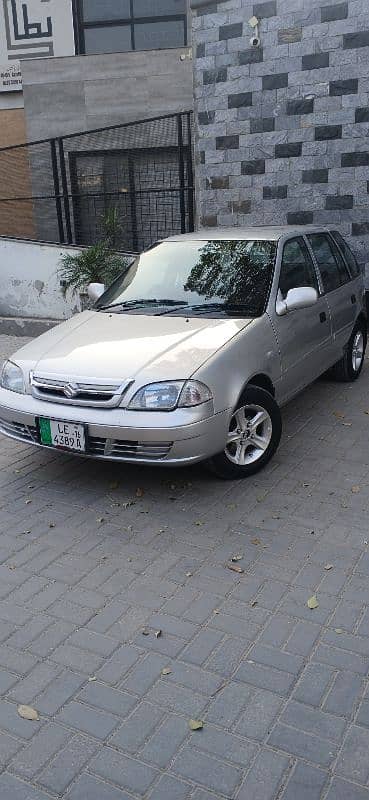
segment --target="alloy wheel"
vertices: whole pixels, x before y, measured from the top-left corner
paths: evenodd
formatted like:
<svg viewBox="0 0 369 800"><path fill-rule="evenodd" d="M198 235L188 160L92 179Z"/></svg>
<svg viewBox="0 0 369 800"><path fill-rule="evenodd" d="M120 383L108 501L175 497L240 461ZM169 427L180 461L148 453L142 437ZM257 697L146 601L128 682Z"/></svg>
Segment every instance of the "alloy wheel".
<svg viewBox="0 0 369 800"><path fill-rule="evenodd" d="M355 335L352 347L352 366L354 371L357 372L359 371L363 360L364 350L364 339L362 331L358 330Z"/></svg>
<svg viewBox="0 0 369 800"><path fill-rule="evenodd" d="M254 463L262 457L268 448L272 438L273 430L272 420L269 414L262 406L251 404L242 406L235 411L231 419L225 451L227 457L234 465L243 466Z"/></svg>

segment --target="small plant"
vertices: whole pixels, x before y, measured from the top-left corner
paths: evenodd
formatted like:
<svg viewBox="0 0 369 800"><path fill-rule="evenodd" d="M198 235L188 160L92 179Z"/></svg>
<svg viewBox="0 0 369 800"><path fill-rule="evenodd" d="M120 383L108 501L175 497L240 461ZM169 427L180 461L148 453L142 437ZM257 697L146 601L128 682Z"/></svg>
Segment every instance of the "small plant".
<svg viewBox="0 0 369 800"><path fill-rule="evenodd" d="M76 254L64 254L61 259L61 265L58 273L63 284L63 291L64 297L69 289L74 293L78 292L83 293L86 289L89 283L96 282L109 286L129 264L129 260L116 252L117 243L119 238L120 227L117 208L110 208L102 219L104 237L98 242Z"/></svg>

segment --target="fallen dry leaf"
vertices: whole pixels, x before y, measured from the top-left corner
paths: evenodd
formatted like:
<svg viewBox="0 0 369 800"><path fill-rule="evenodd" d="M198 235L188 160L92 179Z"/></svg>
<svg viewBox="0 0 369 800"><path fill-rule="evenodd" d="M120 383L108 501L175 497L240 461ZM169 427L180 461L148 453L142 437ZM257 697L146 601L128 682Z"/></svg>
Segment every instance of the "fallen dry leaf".
<svg viewBox="0 0 369 800"><path fill-rule="evenodd" d="M333 568L333 564L326 564L324 567L325 570L328 571L332 569Z"/></svg>
<svg viewBox="0 0 369 800"><path fill-rule="evenodd" d="M119 483L118 481L114 481L110 484L109 488L112 490L114 490L118 489L119 485Z"/></svg>
<svg viewBox="0 0 369 800"><path fill-rule="evenodd" d="M252 544L256 546L261 544L261 542L259 538L258 537L254 537L251 541L251 545Z"/></svg>
<svg viewBox="0 0 369 800"><path fill-rule="evenodd" d="M136 497L140 498L143 497L144 493L144 490L140 487L136 489Z"/></svg>
<svg viewBox="0 0 369 800"><path fill-rule="evenodd" d="M243 556L242 554L238 554L231 557L231 562L237 562L241 560L242 560Z"/></svg>
<svg viewBox="0 0 369 800"><path fill-rule="evenodd" d="M203 722L200 720L190 719L189 722L189 726L190 730L194 731L201 730L203 727Z"/></svg>
<svg viewBox="0 0 369 800"><path fill-rule="evenodd" d="M244 573L244 569L241 567L235 564L229 563L231 564L227 564L227 568L237 573Z"/></svg>
<svg viewBox="0 0 369 800"><path fill-rule="evenodd" d="M165 668L163 668L161 672L161 675L165 676L171 674L172 672L171 668L167 667Z"/></svg>
<svg viewBox="0 0 369 800"><path fill-rule="evenodd" d="M37 711L33 708L29 706L25 705L20 705L17 709L18 715L22 718L31 721L35 721L39 720L39 716Z"/></svg>
<svg viewBox="0 0 369 800"><path fill-rule="evenodd" d="M336 418L341 419L343 419L345 416L346 415L339 411L334 411L333 414Z"/></svg>
<svg viewBox="0 0 369 800"><path fill-rule="evenodd" d="M360 486L356 485L354 485L353 487L352 485L351 492L355 494L360 492Z"/></svg>
<svg viewBox="0 0 369 800"><path fill-rule="evenodd" d="M310 609L314 609L318 607L319 605L316 595L314 595L308 599L307 604L309 608Z"/></svg>

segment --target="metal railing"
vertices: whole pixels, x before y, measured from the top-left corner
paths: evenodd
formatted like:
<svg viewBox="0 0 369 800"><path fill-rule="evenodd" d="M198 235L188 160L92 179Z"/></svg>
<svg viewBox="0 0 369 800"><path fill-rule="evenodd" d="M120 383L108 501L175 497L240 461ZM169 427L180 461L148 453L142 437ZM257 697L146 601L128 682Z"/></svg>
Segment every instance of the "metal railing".
<svg viewBox="0 0 369 800"><path fill-rule="evenodd" d="M17 237L64 244L90 245L102 237L107 217L112 210L119 223L117 247L134 253L169 235L194 230L194 199L192 145L192 112L183 112L94 130L0 149L0 236Z"/></svg>

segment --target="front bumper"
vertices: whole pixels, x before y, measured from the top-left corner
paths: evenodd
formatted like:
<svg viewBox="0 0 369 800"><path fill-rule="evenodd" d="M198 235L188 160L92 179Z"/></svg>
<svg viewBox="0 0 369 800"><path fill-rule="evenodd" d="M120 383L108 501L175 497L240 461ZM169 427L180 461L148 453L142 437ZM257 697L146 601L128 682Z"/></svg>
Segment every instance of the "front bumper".
<svg viewBox="0 0 369 800"><path fill-rule="evenodd" d="M0 432L11 438L49 449L40 443L38 435L37 418L42 417L85 424L87 428L87 448L85 457L133 463L179 466L202 461L223 450L225 445L231 412L227 410L216 414L212 413L211 403L204 408L178 409L172 412L133 412L122 409L102 409L72 406L40 401L27 394L21 395L0 388ZM68 454L75 454L68 450Z"/></svg>

